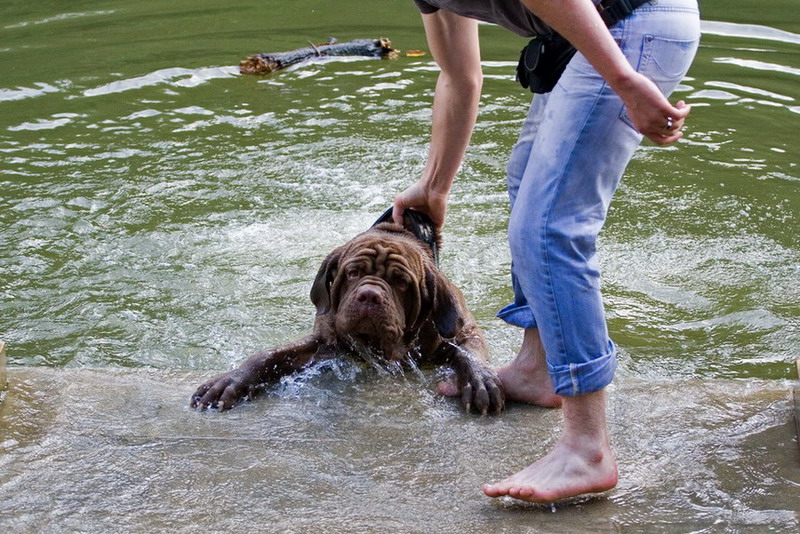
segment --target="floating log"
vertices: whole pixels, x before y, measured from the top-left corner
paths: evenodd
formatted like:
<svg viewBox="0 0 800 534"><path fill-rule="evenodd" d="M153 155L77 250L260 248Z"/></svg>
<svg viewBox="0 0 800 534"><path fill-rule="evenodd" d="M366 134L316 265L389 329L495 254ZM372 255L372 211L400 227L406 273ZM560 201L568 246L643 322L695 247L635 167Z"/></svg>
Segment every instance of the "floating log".
<svg viewBox="0 0 800 534"><path fill-rule="evenodd" d="M392 48L390 40L385 38L379 39L359 39L337 44L336 39L331 39L326 43L307 47L287 52L269 53L263 53L250 56L240 62L240 73L245 74L267 74L312 58L336 56L360 56L382 58L391 58L396 57L398 51Z"/></svg>

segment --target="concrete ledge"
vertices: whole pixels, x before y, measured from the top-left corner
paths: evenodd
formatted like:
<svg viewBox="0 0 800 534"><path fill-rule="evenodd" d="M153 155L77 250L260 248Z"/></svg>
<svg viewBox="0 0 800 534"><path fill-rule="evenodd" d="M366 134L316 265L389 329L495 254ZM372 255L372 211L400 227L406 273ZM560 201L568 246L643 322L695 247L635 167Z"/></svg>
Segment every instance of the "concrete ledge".
<svg viewBox="0 0 800 534"><path fill-rule="evenodd" d="M213 373L151 370L10 368L10 385L0 415L0 532L175 532L261 530L280 532L516 533L631 532L678 531L796 532L800 523L800 490L790 381L645 381L620 378L609 390L609 423L622 477L617 488L602 496L553 507L514 504L486 498L479 484L505 477L548 451L557 438L562 412L515 405L498 418L463 415L455 402L435 395L429 377L378 377L366 371L334 370L303 383L288 383L282 390L226 413L197 413L186 406L196 384Z"/></svg>

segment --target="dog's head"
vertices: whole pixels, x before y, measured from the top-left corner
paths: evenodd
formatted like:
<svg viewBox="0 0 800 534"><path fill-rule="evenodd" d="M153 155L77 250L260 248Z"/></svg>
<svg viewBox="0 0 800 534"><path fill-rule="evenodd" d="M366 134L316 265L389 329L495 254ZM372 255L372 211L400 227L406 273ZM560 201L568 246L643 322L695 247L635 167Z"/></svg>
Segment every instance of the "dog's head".
<svg viewBox="0 0 800 534"><path fill-rule="evenodd" d="M451 285L439 270L430 249L408 231L393 223L381 223L330 253L322 263L311 290L311 298L317 309L317 316L326 316L326 322L338 339L360 345L378 351L387 359L401 359L412 346L426 321L432 321L439 335L451 339L459 326L460 310Z"/></svg>

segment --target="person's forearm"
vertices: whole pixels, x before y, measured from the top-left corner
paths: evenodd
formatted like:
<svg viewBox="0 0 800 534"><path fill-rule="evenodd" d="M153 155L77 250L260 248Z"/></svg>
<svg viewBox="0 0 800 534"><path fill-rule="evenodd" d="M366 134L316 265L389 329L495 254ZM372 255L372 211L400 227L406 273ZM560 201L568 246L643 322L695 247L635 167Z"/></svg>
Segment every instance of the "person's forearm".
<svg viewBox="0 0 800 534"><path fill-rule="evenodd" d="M481 87L481 80L477 77L469 80L455 79L442 72L437 82L433 108L430 150L422 178L431 193L446 196L450 189L455 176L462 162L477 118Z"/></svg>
<svg viewBox="0 0 800 534"><path fill-rule="evenodd" d="M521 0L527 7L560 34L572 43L586 58L603 78L619 93L635 73L614 41L591 0Z"/></svg>
<svg viewBox="0 0 800 534"><path fill-rule="evenodd" d="M420 178L396 197L393 206L393 219L398 224L403 224L403 211L411 207L428 215L437 227L443 227L447 208L447 200L454 178L462 163L477 117L482 81L478 28L477 21L440 10L423 16L427 39L432 55L441 70L436 85L433 108L431 139L427 161Z"/></svg>

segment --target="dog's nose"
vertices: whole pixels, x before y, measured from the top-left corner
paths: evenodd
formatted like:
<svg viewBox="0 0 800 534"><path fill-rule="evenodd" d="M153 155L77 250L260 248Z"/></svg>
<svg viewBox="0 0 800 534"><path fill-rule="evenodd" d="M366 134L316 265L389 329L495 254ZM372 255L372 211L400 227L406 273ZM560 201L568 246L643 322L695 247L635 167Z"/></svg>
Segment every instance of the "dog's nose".
<svg viewBox="0 0 800 534"><path fill-rule="evenodd" d="M380 306L383 302L383 297L382 293L372 286L364 286L359 289L356 295L356 299L360 304L368 306Z"/></svg>

